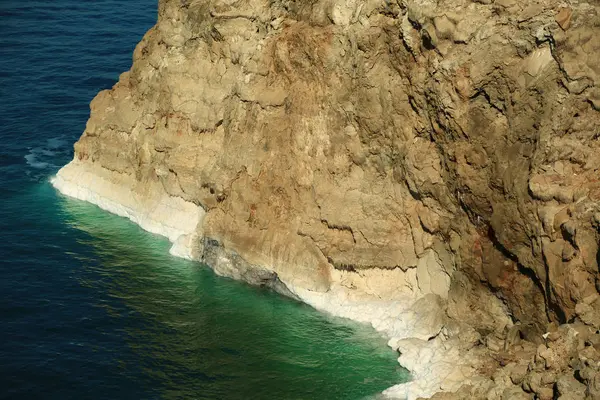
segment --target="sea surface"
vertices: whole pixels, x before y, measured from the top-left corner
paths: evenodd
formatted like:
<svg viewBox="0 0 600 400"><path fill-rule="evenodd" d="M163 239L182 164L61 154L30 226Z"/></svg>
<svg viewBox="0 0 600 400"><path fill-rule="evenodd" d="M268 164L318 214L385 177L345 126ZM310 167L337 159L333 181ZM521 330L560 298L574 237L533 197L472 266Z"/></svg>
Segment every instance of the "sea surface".
<svg viewBox="0 0 600 400"><path fill-rule="evenodd" d="M72 145L84 129L91 99L100 90L110 88L130 65L134 46L156 20L157 0L0 0L0 355L1 399L364 399L408 378L396 361L397 355L385 346L386 340L367 327L321 314L311 308L265 290L215 276L208 267L168 255L169 242L145 232L127 220L105 213L92 205L63 197L50 186L48 179L72 158Z"/></svg>

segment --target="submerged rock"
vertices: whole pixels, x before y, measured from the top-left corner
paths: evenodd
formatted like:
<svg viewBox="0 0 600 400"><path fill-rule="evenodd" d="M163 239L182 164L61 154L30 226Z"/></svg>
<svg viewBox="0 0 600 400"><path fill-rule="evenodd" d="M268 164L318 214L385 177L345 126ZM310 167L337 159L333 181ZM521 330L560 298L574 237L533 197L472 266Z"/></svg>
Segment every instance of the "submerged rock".
<svg viewBox="0 0 600 400"><path fill-rule="evenodd" d="M208 262L218 273L269 287L326 311L372 324L391 338L390 344L401 351L400 362L412 369L414 381L385 391L390 396L413 399L419 396L442 398L595 398L600 392L597 351L598 305L598 229L600 225L599 135L600 119L600 7L594 3L567 3L545 0L530 5L513 1L428 0L370 1L337 0L293 1L160 0L158 21L136 48L132 67L111 90L101 91L91 104L91 115L81 139L75 144L75 158L53 181L60 190L128 217L147 229L171 238L174 254Z"/></svg>

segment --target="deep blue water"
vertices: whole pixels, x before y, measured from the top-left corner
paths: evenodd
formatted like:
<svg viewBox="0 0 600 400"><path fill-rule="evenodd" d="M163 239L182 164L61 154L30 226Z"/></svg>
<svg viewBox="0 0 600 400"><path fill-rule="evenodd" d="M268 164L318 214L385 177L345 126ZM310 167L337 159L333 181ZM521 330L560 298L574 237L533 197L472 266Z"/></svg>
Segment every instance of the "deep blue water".
<svg viewBox="0 0 600 400"><path fill-rule="evenodd" d="M156 18L156 0L89 0L21 1L0 0L0 376L3 381L0 398L23 399L357 399L374 394L406 377L395 361L396 355L385 347L385 340L366 327L322 315L307 307L266 291L215 276L207 267L168 256L168 242L144 232L127 220L99 211L95 206L62 197L49 184L47 179L72 158L72 145L83 131L89 112L88 104L99 90L110 88L130 65L133 48Z"/></svg>

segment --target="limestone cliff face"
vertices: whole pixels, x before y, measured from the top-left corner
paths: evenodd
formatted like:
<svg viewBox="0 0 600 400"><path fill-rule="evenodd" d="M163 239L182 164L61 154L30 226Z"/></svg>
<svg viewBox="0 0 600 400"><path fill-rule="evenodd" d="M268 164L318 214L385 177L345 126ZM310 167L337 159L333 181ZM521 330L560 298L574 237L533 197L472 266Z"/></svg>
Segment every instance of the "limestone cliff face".
<svg viewBox="0 0 600 400"><path fill-rule="evenodd" d="M539 344L550 323L580 322L598 328L598 230L600 223L600 8L597 2L486 0L395 1L373 0L160 0L158 21L136 48L132 70L123 74L113 89L101 92L92 102L90 121L75 148L75 164L112 171L135 183L136 191L152 190L196 204L204 210L192 246L193 257L218 263L215 246L272 275L267 276L311 291L328 292L334 283L392 300L397 291L439 296L446 326L470 326L492 351L494 338L516 330L519 338ZM521 392L546 397L556 381L549 381ZM355 277L378 277L358 284ZM593 376L578 381L591 385Z"/></svg>

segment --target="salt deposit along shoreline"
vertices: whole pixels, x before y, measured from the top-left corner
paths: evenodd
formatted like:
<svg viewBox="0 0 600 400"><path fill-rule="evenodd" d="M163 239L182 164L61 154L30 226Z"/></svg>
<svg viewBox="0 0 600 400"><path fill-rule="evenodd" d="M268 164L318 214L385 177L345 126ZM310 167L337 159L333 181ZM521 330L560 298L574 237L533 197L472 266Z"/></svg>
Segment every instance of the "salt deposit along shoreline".
<svg viewBox="0 0 600 400"><path fill-rule="evenodd" d="M70 197L89 202L109 212L129 219L145 230L168 238L173 244L170 250L170 254L192 260L191 247L192 241L196 234L195 229L204 216L204 210L192 203L179 198L162 194L156 196L137 194L126 186L134 181L130 178L104 169L99 169L100 173L92 171L83 164L78 164L74 161L61 169L51 180L52 185L62 193Z"/></svg>
<svg viewBox="0 0 600 400"><path fill-rule="evenodd" d="M440 297L432 293L420 296L409 290L399 290L400 295L386 298L361 289L377 283L381 289L381 281L404 279L407 288L418 285L416 271L367 271L360 276L351 272L333 270L331 290L322 293L310 290L289 282L281 282L286 288L274 288L280 292L296 298L320 311L359 322L370 324L389 339L388 345L401 353L398 362L410 371L412 380L392 387L384 391L383 395L389 398L413 400L419 397L429 397L440 391L455 391L474 374L476 368L464 363L470 359L466 354L459 355L459 343L450 337L445 324L443 304ZM230 251L219 251L216 256L208 260L197 249L201 240L201 226L205 213L201 207L177 197L169 196L158 187L138 186L133 178L96 166L74 160L59 171L51 180L52 185L64 195L94 204L102 209L131 220L145 230L168 238L173 244L170 253L176 256L194 260L207 261L217 274L261 284L255 278L265 272L255 268L247 273L250 266L232 258L238 255Z"/></svg>

